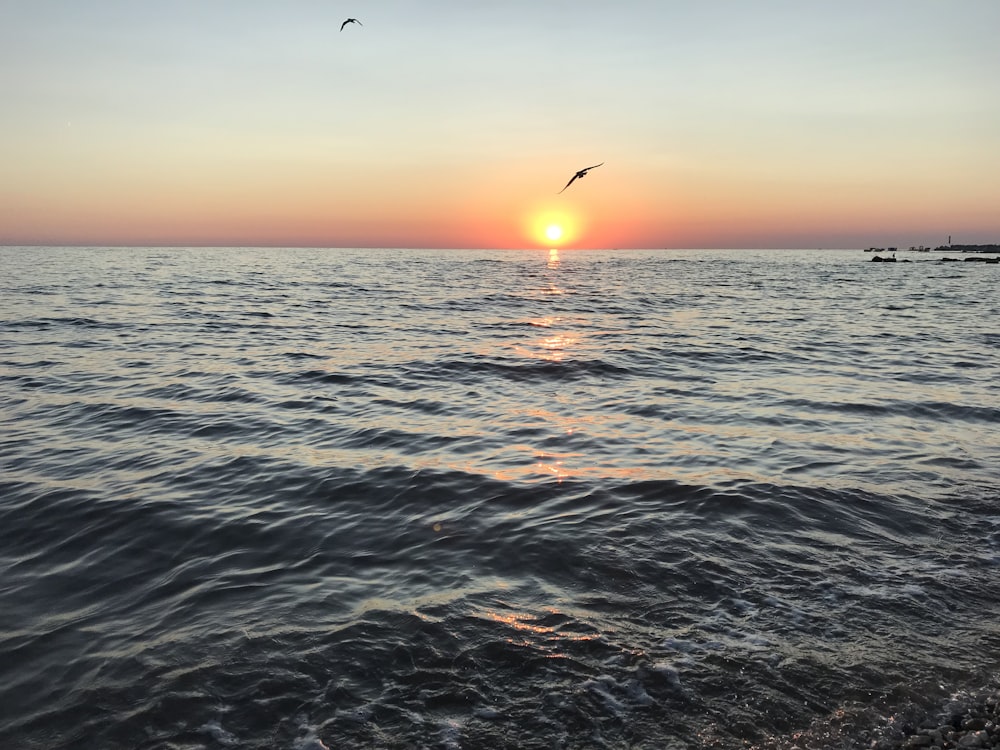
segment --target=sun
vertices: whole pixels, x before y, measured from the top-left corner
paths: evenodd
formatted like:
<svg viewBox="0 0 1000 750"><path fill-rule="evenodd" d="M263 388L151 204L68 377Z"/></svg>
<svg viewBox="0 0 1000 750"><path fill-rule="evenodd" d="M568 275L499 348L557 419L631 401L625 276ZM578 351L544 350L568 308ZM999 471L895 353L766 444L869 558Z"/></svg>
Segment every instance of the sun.
<svg viewBox="0 0 1000 750"><path fill-rule="evenodd" d="M581 234L582 222L580 218L571 206L567 206L565 201L559 201L560 205L537 205L527 209L523 215L525 237L535 244L548 247L572 245Z"/></svg>

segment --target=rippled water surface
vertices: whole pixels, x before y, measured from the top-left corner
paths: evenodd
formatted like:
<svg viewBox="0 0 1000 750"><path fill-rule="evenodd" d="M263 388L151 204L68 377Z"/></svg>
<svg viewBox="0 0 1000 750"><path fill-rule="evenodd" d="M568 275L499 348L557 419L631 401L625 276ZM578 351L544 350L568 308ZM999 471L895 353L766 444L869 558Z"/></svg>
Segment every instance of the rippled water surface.
<svg viewBox="0 0 1000 750"><path fill-rule="evenodd" d="M0 258L0 746L15 748L659 748L773 746L866 746L872 732L910 710L996 679L1000 647L1000 266L916 256L913 263L869 264L860 252L405 251L388 250L1 248Z"/></svg>

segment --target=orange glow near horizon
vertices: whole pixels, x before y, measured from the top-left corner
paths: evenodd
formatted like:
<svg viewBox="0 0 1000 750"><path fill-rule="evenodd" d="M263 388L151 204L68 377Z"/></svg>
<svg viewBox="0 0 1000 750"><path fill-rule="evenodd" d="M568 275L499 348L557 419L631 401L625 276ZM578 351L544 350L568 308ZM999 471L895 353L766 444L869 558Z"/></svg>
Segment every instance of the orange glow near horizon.
<svg viewBox="0 0 1000 750"><path fill-rule="evenodd" d="M772 178L756 190L745 176L721 174L682 175L657 183L644 173L620 174L608 167L561 195L539 195L543 189L556 190L542 177L526 179L511 165L498 174L445 173L430 189L427 176L418 190L414 170L374 166L351 180L332 168L319 174L294 160L238 163L230 168L206 156L198 174L157 164L130 152L114 160L108 150L109 166L98 176L76 174L60 177L55 165L36 169L26 157L12 163L17 190L0 191L0 244L177 245L488 248L533 248L566 252L576 248L713 247L859 247L874 244L931 244L945 241L950 225L960 225L964 241L988 241L995 217L993 204L957 189L944 196L895 183L888 201L884 184L861 188L843 178L804 189L793 177ZM72 165L76 152L60 153Z"/></svg>
<svg viewBox="0 0 1000 750"><path fill-rule="evenodd" d="M544 207L529 212L526 221L526 234L533 244L549 248L562 247L573 243L582 237L584 228L584 222L577 212L568 207Z"/></svg>

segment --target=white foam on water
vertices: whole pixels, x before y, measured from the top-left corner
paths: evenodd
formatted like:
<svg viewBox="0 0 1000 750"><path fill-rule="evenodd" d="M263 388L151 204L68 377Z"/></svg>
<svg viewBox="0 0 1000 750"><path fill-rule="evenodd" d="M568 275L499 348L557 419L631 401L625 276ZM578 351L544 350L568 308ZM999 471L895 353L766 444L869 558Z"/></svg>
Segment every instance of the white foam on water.
<svg viewBox="0 0 1000 750"><path fill-rule="evenodd" d="M370 720L374 712L374 707L371 705L363 705L347 710L337 709L336 713L336 717L353 723L364 724Z"/></svg>
<svg viewBox="0 0 1000 750"><path fill-rule="evenodd" d="M653 704L654 700L646 691L640 680L634 678L630 678L621 686L626 696L633 705L647 706Z"/></svg>
<svg viewBox="0 0 1000 750"><path fill-rule="evenodd" d="M304 717L300 716L300 730L302 734L297 740L294 746L294 750L331 750L320 738L315 728L309 725Z"/></svg>
<svg viewBox="0 0 1000 750"><path fill-rule="evenodd" d="M331 750L316 734L314 730L309 730L306 735L298 740L294 746L294 750Z"/></svg>
<svg viewBox="0 0 1000 750"><path fill-rule="evenodd" d="M474 717L485 720L498 720L503 718L503 714L498 709L491 707L478 707L472 711Z"/></svg>
<svg viewBox="0 0 1000 750"><path fill-rule="evenodd" d="M613 677L609 675L602 675L594 679L586 681L583 686L587 690L599 698L606 709L617 718L622 719L626 711L626 706L613 695L613 687L617 684Z"/></svg>
<svg viewBox="0 0 1000 750"><path fill-rule="evenodd" d="M605 674L584 682L583 687L590 693L600 699L605 709L617 718L622 719L631 709L652 705L655 701L647 692L641 680L637 677L631 677L621 680ZM679 685L679 678L676 678L676 684Z"/></svg>
<svg viewBox="0 0 1000 750"><path fill-rule="evenodd" d="M457 720L447 720L441 727L438 733L441 742L441 746L447 750L461 750L461 742L462 726Z"/></svg>
<svg viewBox="0 0 1000 750"><path fill-rule="evenodd" d="M227 747L233 747L241 744L236 736L221 726L221 723L217 721L211 721L199 728L200 732L207 734L216 742Z"/></svg>
<svg viewBox="0 0 1000 750"><path fill-rule="evenodd" d="M686 659L679 662L664 662L662 661L643 666L642 669L647 674L654 675L671 687L679 690L683 690L683 686L679 670L677 664L686 664ZM640 678L642 675L642 671L640 671Z"/></svg>
<svg viewBox="0 0 1000 750"><path fill-rule="evenodd" d="M660 647L686 654L698 654L713 651L719 651L725 648L724 644L720 641L715 640L711 641L699 641L673 637L670 637L660 642Z"/></svg>

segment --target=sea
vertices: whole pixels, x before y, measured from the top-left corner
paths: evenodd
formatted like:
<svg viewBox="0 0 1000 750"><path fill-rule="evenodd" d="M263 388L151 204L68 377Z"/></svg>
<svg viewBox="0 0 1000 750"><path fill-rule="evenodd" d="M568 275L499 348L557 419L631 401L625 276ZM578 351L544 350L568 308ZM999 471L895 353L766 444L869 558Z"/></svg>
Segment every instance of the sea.
<svg viewBox="0 0 1000 750"><path fill-rule="evenodd" d="M899 263L874 263L861 250L456 250L220 248L5 247L0 252L0 745L11 750L197 750L703 748L869 748L997 686L1000 666L1000 265L944 261L940 253L900 253Z"/></svg>

